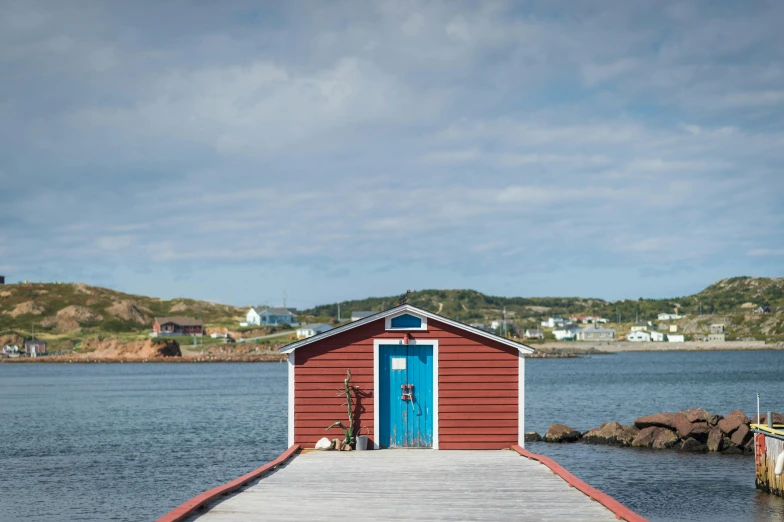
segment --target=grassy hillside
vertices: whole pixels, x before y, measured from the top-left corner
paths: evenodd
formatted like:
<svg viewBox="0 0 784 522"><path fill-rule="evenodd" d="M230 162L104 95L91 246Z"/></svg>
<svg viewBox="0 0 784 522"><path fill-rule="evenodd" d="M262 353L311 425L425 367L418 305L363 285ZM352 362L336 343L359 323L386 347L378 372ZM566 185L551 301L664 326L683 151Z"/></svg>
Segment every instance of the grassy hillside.
<svg viewBox="0 0 784 522"><path fill-rule="evenodd" d="M31 283L0 286L0 336L15 336L29 337L34 322L37 336L53 342L55 349L60 345L69 343L73 345L88 336L114 336L130 338L147 336L155 316L182 316L201 317L208 325L238 325L246 310L232 306L181 298L170 300L128 294L105 288L88 286L80 283L71 284Z"/></svg>
<svg viewBox="0 0 784 522"><path fill-rule="evenodd" d="M784 279L738 277L720 281L694 295L667 299L644 299L609 302L601 299L576 297L532 298L488 296L473 290L424 290L413 292L409 297L409 303L463 322L488 324L493 320L501 319L505 307L507 318L517 330L537 326L547 316L600 315L609 319L620 335L625 334L636 317L645 320L655 320L658 313L677 311L688 316L677 323L683 332L694 333L706 331L711 322L726 322L731 338L754 337L758 339L784 340ZM155 316L175 315L201 317L209 327L230 327L236 331L247 309L233 306L181 298L170 300L127 294L109 289L81 284L32 284L0 285L0 342L16 342L29 335L33 322L38 336L50 341L52 350L68 350L89 337L107 337L137 340L146 338ZM354 311L379 310L395 306L399 296L388 296L341 302L341 315L344 320ZM300 312L300 322L334 321L337 316L337 304L328 304ZM771 314L754 314L756 306L770 306ZM253 331L246 336L261 335L269 332Z"/></svg>
<svg viewBox="0 0 784 522"><path fill-rule="evenodd" d="M618 316L624 321L639 315L640 319L654 319L658 313L678 311L683 314L698 315L701 308L702 314L725 314L750 310L749 303L759 306L766 305L775 310L784 308L784 279L738 277L719 281L695 295L664 299L647 299L611 301L595 298L567 297L559 298L529 298L489 296L473 290L424 290L412 292L408 300L410 304L466 322L486 320L490 315L494 320L503 308L516 317L538 317L594 314L617 320ZM387 296L341 302L341 314L348 317L352 311L367 310L381 310L383 306L390 307L396 304L399 296ZM327 304L302 312L313 316L334 317L337 313L337 304Z"/></svg>
<svg viewBox="0 0 784 522"><path fill-rule="evenodd" d="M781 314L784 310L784 278L760 278L738 277L719 281L694 295L664 299L646 299L611 301L595 298L568 297L558 298L529 298L488 296L473 290L424 290L412 292L408 300L410 304L468 323L485 323L502 318L504 308L507 318L520 328L537 326L542 319L550 316L597 315L607 318L619 329L619 335L628 331L628 325L636 320L656 320L658 313L677 312L693 319L701 313L704 318L692 324L692 332L705 331L711 321L722 321L732 325L729 334L739 337L746 335L760 338L784 339L784 327ZM387 296L341 302L341 317L350 317L351 311L380 310L396 305L399 296ZM312 316L314 320L327 320L337 316L337 304L327 304L303 311L303 315ZM770 306L772 314L754 314L753 310L758 306ZM684 327L688 321L682 320Z"/></svg>

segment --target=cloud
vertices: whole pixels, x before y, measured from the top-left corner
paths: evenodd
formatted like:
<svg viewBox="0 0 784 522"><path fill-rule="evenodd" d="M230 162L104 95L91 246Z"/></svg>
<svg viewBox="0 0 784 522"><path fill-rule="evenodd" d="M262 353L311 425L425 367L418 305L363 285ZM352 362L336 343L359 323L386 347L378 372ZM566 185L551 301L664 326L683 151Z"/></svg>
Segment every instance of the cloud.
<svg viewBox="0 0 784 522"><path fill-rule="evenodd" d="M330 270L341 287L358 266L409 268L413 273L490 274L524 282L538 270L557 272L579 290L583 266L652 274L678 266L715 267L724 263L742 269L757 259L775 257L782 248L784 139L782 91L784 41L775 22L783 12L778 4L742 5L726 11L705 5L665 2L655 14L629 2L540 4L449 2L374 2L189 4L180 2L64 7L30 1L0 6L0 60L5 80L0 87L0 246L7 266L25 267L34 251L44 273L73 267L73 272L105 274L108 266L144 272L158 266L192 274L197 268L263 264L269 271L295 265L303 280L310 269ZM635 283L627 278L612 284L624 289Z"/></svg>
<svg viewBox="0 0 784 522"><path fill-rule="evenodd" d="M756 248L758 249L753 249L748 252L748 255L754 257L773 257L784 256L784 248L772 248L774 249L766 248Z"/></svg>

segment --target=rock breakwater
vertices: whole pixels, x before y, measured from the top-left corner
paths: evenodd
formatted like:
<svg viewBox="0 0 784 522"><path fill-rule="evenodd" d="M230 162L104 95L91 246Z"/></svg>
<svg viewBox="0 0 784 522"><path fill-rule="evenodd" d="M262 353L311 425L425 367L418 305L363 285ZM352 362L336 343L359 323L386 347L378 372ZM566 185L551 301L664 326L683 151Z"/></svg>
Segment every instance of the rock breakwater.
<svg viewBox="0 0 784 522"><path fill-rule="evenodd" d="M671 449L693 452L719 452L729 454L753 454L754 448L753 435L750 428L752 421L742 410L735 410L724 416L698 408L674 412L663 412L637 418L632 425L624 425L617 422L608 422L582 433L574 428L561 424L553 424L543 438L534 432L526 433L526 440L534 441L543 440L550 443L569 443L580 442L591 444L658 449ZM784 417L774 413L774 420ZM765 422L763 414L760 421Z"/></svg>

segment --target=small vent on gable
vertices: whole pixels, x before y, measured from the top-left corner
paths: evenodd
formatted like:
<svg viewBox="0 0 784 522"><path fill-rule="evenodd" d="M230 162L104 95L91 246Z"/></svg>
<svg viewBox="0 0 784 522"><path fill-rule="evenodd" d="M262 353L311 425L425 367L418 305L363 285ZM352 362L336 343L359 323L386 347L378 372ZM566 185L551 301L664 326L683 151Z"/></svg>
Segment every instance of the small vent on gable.
<svg viewBox="0 0 784 522"><path fill-rule="evenodd" d="M391 318L390 324L391 328L413 328L418 329L422 327L422 319L413 315L409 314L404 314Z"/></svg>

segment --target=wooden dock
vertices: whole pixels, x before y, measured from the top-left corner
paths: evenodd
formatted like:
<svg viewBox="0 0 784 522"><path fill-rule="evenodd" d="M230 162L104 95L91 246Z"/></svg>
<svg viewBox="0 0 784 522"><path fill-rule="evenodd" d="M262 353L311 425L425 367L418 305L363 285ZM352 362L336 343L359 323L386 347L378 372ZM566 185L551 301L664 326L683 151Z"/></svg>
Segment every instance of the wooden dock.
<svg viewBox="0 0 784 522"><path fill-rule="evenodd" d="M333 520L391 521L472 520L532 520L611 521L617 518L612 511L571 486L547 466L523 457L514 450L482 451L440 451L417 449L356 452L307 452L297 455L259 480L188 518L202 522Z"/></svg>

